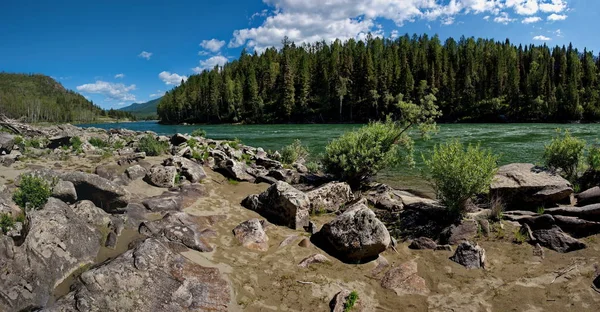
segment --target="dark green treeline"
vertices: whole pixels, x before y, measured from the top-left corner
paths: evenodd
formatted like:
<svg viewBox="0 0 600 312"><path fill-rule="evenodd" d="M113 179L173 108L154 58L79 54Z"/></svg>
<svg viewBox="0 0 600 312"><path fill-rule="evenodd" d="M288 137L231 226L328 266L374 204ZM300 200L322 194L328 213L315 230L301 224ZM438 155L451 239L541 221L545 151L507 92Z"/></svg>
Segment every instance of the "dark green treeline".
<svg viewBox="0 0 600 312"><path fill-rule="evenodd" d="M558 122L580 120L592 121L600 119L599 72L600 62L591 52L578 50L572 47L516 46L507 41L503 42L462 37L458 42L451 38L442 43L438 37L406 35L395 40L369 37L366 41L336 41L331 44L323 42L299 46L284 40L282 49L269 48L264 53L249 55L244 50L238 60L191 77L185 82L165 95L158 108L159 118L166 123L195 122L217 123L222 122L269 123L290 122L362 122L382 119L390 113L397 113L395 104L400 99L417 103L427 94L434 93L443 112L442 121L521 121Z"/></svg>

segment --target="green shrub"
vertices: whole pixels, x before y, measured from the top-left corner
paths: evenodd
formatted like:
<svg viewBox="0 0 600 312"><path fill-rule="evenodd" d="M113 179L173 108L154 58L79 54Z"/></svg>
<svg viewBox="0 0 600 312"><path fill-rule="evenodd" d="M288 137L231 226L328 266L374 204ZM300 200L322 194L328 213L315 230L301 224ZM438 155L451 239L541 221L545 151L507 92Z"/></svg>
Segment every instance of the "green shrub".
<svg viewBox="0 0 600 312"><path fill-rule="evenodd" d="M309 153L308 149L304 146L302 144L300 140L296 139L293 143L289 145L284 147L281 152L281 158L283 163L287 164L291 164L295 162L299 159L305 159L308 157Z"/></svg>
<svg viewBox="0 0 600 312"><path fill-rule="evenodd" d="M51 194L51 185L41 178L29 175L23 175L21 178L20 185L17 191L14 193L13 198L16 204L20 206L23 210L32 209L40 209L47 201Z"/></svg>
<svg viewBox="0 0 600 312"><path fill-rule="evenodd" d="M99 148L104 148L109 146L109 144L105 141L101 139L96 137L93 137L88 140L88 142L93 146Z"/></svg>
<svg viewBox="0 0 600 312"><path fill-rule="evenodd" d="M139 143L138 148L141 152L145 152L147 156L157 156L162 154L166 152L168 148L168 142L161 142L157 140L151 135L147 135L140 139Z"/></svg>
<svg viewBox="0 0 600 312"><path fill-rule="evenodd" d="M560 169L564 177L570 181L574 181L577 175L577 171L581 161L586 143L585 141L571 136L568 130L565 131L563 136L560 130L557 130L557 136L553 138L550 144L545 146L544 154L543 156L546 166L552 169Z"/></svg>
<svg viewBox="0 0 600 312"><path fill-rule="evenodd" d="M471 197L477 194L487 193L493 178L497 170L497 163L498 157L492 154L491 150L484 150L477 146L469 145L465 148L459 140L455 140L435 147L430 159L423 159L428 171L428 178L433 184L438 197L448 208L455 216L462 216L465 211L465 204Z"/></svg>
<svg viewBox="0 0 600 312"><path fill-rule="evenodd" d="M40 147L41 141L38 139L36 138L32 138L24 141L26 142L24 143L25 147L41 148Z"/></svg>
<svg viewBox="0 0 600 312"><path fill-rule="evenodd" d="M229 184L232 185L238 185L240 182L237 180L229 178L228 181Z"/></svg>
<svg viewBox="0 0 600 312"><path fill-rule="evenodd" d="M15 136L14 139L14 144L18 146L20 147L18 148L23 148L24 146L24 141L23 137L19 136Z"/></svg>
<svg viewBox="0 0 600 312"><path fill-rule="evenodd" d="M5 213L1 213L3 214L0 214L0 229L2 232L2 233L6 234L9 229L13 226L14 226L15 221L10 214Z"/></svg>
<svg viewBox="0 0 600 312"><path fill-rule="evenodd" d="M125 142L121 140L118 140L113 143L113 148L117 150L121 149L125 147Z"/></svg>
<svg viewBox="0 0 600 312"><path fill-rule="evenodd" d="M82 147L83 143L81 139L77 136L70 138L70 144L74 152L78 153L82 152Z"/></svg>
<svg viewBox="0 0 600 312"><path fill-rule="evenodd" d="M596 145L591 146L588 151L587 162L589 168L595 171L600 171L600 145L594 144Z"/></svg>
<svg viewBox="0 0 600 312"><path fill-rule="evenodd" d="M542 214L546 213L545 212L545 207L541 206L537 208L536 213L541 215Z"/></svg>
<svg viewBox="0 0 600 312"><path fill-rule="evenodd" d="M319 172L320 168L320 167L319 163L315 162L309 162L305 164L305 166L307 169L309 173L314 173L312 174Z"/></svg>
<svg viewBox="0 0 600 312"><path fill-rule="evenodd" d="M207 134L205 130L199 128L192 131L191 135L195 137L206 137Z"/></svg>
<svg viewBox="0 0 600 312"><path fill-rule="evenodd" d="M518 244L522 244L526 242L527 240L527 235L520 229L516 229L514 232L514 242Z"/></svg>
<svg viewBox="0 0 600 312"><path fill-rule="evenodd" d="M191 148L192 148L192 149L197 147L198 145L198 141L196 139L192 138L191 138L187 141L187 145Z"/></svg>
<svg viewBox="0 0 600 312"><path fill-rule="evenodd" d="M176 173L175 178L175 184L180 184L182 179L181 175L178 171L178 173Z"/></svg>
<svg viewBox="0 0 600 312"><path fill-rule="evenodd" d="M244 153L242 153L242 160L248 165L250 165L252 163L251 158L252 157L248 154Z"/></svg>
<svg viewBox="0 0 600 312"><path fill-rule="evenodd" d="M346 299L346 300L344 304L344 312L348 312L352 310L359 298L358 294L356 291L352 291Z"/></svg>

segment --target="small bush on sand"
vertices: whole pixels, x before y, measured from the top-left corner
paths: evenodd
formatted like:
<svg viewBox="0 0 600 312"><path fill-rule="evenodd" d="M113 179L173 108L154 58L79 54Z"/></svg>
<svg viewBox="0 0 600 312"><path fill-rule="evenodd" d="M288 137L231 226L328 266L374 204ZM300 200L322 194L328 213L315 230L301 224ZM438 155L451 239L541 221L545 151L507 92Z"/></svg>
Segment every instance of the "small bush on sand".
<svg viewBox="0 0 600 312"><path fill-rule="evenodd" d="M302 144L300 140L296 139L293 143L289 145L284 147L281 152L281 158L283 163L287 164L291 164L295 162L300 159L305 159L305 161L309 154L308 149L304 146Z"/></svg>
<svg viewBox="0 0 600 312"><path fill-rule="evenodd" d="M34 209L36 210L41 208L47 201L51 194L51 185L41 178L29 175L23 175L21 178L20 185L17 191L14 193L13 198L16 204L20 206L23 210Z"/></svg>
<svg viewBox="0 0 600 312"><path fill-rule="evenodd" d="M139 143L138 148L141 152L145 152L147 156L157 156L162 154L166 152L168 148L168 142L161 142L157 140L151 135L147 135L140 139Z"/></svg>
<svg viewBox="0 0 600 312"><path fill-rule="evenodd" d="M488 192L493 178L497 170L497 163L498 157L492 154L491 150L484 150L477 146L469 145L465 148L459 140L456 140L440 145L434 147L433 153L429 159L423 159L428 171L427 177L432 183L439 199L447 206L451 213L457 217L464 215L467 201L476 194L484 194Z"/></svg>
<svg viewBox="0 0 600 312"><path fill-rule="evenodd" d="M105 141L101 139L96 137L93 137L88 140L88 142L93 146L99 148L105 148L109 146L109 144Z"/></svg>
<svg viewBox="0 0 600 312"><path fill-rule="evenodd" d="M359 298L358 294L356 291L352 291L346 299L345 303L344 304L344 312L348 312L352 310L354 307Z"/></svg>
<svg viewBox="0 0 600 312"><path fill-rule="evenodd" d="M75 136L70 139L70 142L69 142L72 148L76 153L80 153L82 151L82 147L83 143L81 139L77 136Z"/></svg>
<svg viewBox="0 0 600 312"><path fill-rule="evenodd" d="M543 157L545 162L545 165L552 169L560 169L563 177L573 182L577 176L577 171L583 157L584 149L586 145L585 141L571 136L569 131L564 131L564 135L561 130L557 130L557 134L545 148Z"/></svg>

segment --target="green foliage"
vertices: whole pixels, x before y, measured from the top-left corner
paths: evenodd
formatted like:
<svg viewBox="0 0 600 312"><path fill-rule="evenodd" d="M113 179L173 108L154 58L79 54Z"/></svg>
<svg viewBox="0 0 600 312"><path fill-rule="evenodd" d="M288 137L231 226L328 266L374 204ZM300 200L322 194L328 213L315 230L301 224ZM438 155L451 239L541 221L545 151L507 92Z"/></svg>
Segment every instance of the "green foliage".
<svg viewBox="0 0 600 312"><path fill-rule="evenodd" d="M251 158L252 157L248 154L244 153L242 153L242 160L248 165L250 165L252 163Z"/></svg>
<svg viewBox="0 0 600 312"><path fill-rule="evenodd" d="M448 208L452 213L458 216L463 216L466 203L473 195L487 193L493 178L497 170L497 163L498 157L492 154L491 150L484 150L477 146L469 145L465 148L460 141L456 140L444 144L435 146L431 157L428 159L423 158L428 171L427 177L433 184L438 197Z"/></svg>
<svg viewBox="0 0 600 312"><path fill-rule="evenodd" d="M24 147L24 140L22 136L15 136L14 140L14 144L20 147L20 148Z"/></svg>
<svg viewBox="0 0 600 312"><path fill-rule="evenodd" d="M99 148L105 148L109 146L108 142L96 137L93 137L88 140L88 142L93 146Z"/></svg>
<svg viewBox="0 0 600 312"><path fill-rule="evenodd" d="M125 147L125 142L121 140L116 140L113 144L113 146L112 147L117 150L121 149Z"/></svg>
<svg viewBox="0 0 600 312"><path fill-rule="evenodd" d="M192 138L191 137L188 141L187 139L187 145L191 148L193 149L197 147L198 145L198 141L196 139Z"/></svg>
<svg viewBox="0 0 600 312"><path fill-rule="evenodd" d="M195 137L206 137L207 134L205 130L199 128L192 131L191 135Z"/></svg>
<svg viewBox="0 0 600 312"><path fill-rule="evenodd" d="M37 138L33 138L25 140L24 144L26 148L29 147L36 148L40 148L41 146L41 140Z"/></svg>
<svg viewBox="0 0 600 312"><path fill-rule="evenodd" d="M590 169L594 170L595 171L600 171L600 145L596 144L591 146L588 150L587 163Z"/></svg>
<svg viewBox="0 0 600 312"><path fill-rule="evenodd" d="M522 244L526 242L527 240L527 234L523 231L520 229L516 229L514 232L514 242L518 244Z"/></svg>
<svg viewBox="0 0 600 312"><path fill-rule="evenodd" d="M51 189L51 185L41 178L30 175L22 175L19 188L13 195L13 199L17 205L19 205L23 210L34 209L39 209L46 203L52 192Z"/></svg>
<svg viewBox="0 0 600 312"><path fill-rule="evenodd" d="M539 207L538 207L536 211L538 215L539 213L540 215L545 213L545 207L541 206Z"/></svg>
<svg viewBox="0 0 600 312"><path fill-rule="evenodd" d="M175 184L177 184L177 185L181 183L182 178L180 173L178 171L175 176Z"/></svg>
<svg viewBox="0 0 600 312"><path fill-rule="evenodd" d="M319 172L320 168L320 167L319 163L315 162L309 162L305 164L306 169L307 167L308 172L314 174Z"/></svg>
<svg viewBox="0 0 600 312"><path fill-rule="evenodd" d="M553 169L560 169L563 176L570 181L574 181L577 176L577 171L583 157L584 149L586 145L586 141L571 136L568 130L564 131L563 135L560 129L557 132L557 136L553 138L550 144L546 145L543 156L546 166Z"/></svg>
<svg viewBox="0 0 600 312"><path fill-rule="evenodd" d="M228 181L229 184L232 185L238 185L240 182L237 180L229 178Z"/></svg>
<svg viewBox="0 0 600 312"><path fill-rule="evenodd" d="M346 300L344 304L344 312L348 312L352 310L359 298L358 294L356 291L352 291L346 299Z"/></svg>
<svg viewBox="0 0 600 312"><path fill-rule="evenodd" d="M309 154L308 148L302 145L300 140L296 139L293 143L283 148L281 154L282 158L282 162L286 164L291 164L295 162L299 159L306 159Z"/></svg>
<svg viewBox="0 0 600 312"><path fill-rule="evenodd" d="M10 214L5 213L1 213L3 214L0 214L0 229L4 234L13 226L14 226L15 221Z"/></svg>
<svg viewBox="0 0 600 312"><path fill-rule="evenodd" d="M81 139L77 136L71 137L70 144L74 152L75 151L77 153L81 153L82 151L82 147L83 143Z"/></svg>
<svg viewBox="0 0 600 312"><path fill-rule="evenodd" d="M157 156L162 154L166 152L168 148L168 142L161 142L157 140L151 135L145 135L139 142L138 148L141 152L145 152L147 156Z"/></svg>

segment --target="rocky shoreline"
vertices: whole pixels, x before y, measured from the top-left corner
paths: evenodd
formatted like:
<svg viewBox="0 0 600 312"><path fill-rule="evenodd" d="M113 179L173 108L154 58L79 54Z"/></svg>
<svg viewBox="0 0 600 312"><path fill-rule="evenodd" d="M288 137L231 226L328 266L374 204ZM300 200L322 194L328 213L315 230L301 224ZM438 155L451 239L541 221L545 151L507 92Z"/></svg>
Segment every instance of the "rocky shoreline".
<svg viewBox="0 0 600 312"><path fill-rule="evenodd" d="M576 195L569 181L529 164L512 164L500 168L490 193L503 199L506 210L495 221L494 208L485 203L475 203L466 218L454 223L439 202L375 182L358 191L319 172L309 172L302 160L290 165L282 164L278 151L272 153L233 141L220 141L178 133L170 137L121 129L83 129L69 125L37 127L5 119L1 123L10 133L0 132L0 213L14 217L25 215L0 234L0 311L225 311L244 310L343 311L352 290L358 291L357 311L374 311L378 308L424 310L500 311L514 306L509 302L498 302L500 298L513 296L524 288L542 290L526 300L522 310L560 310L570 303L584 311L600 304L600 295L589 287L600 287L596 265L600 243L594 241L600 232L600 190L596 187ZM41 209L24 211L12 199L23 174L40 178L52 186L52 195ZM140 149L140 142L147 137L166 146L166 153L150 157ZM559 296L567 284L577 301L568 296L548 301L548 294ZM504 272L503 266L516 267L513 272Z"/></svg>

